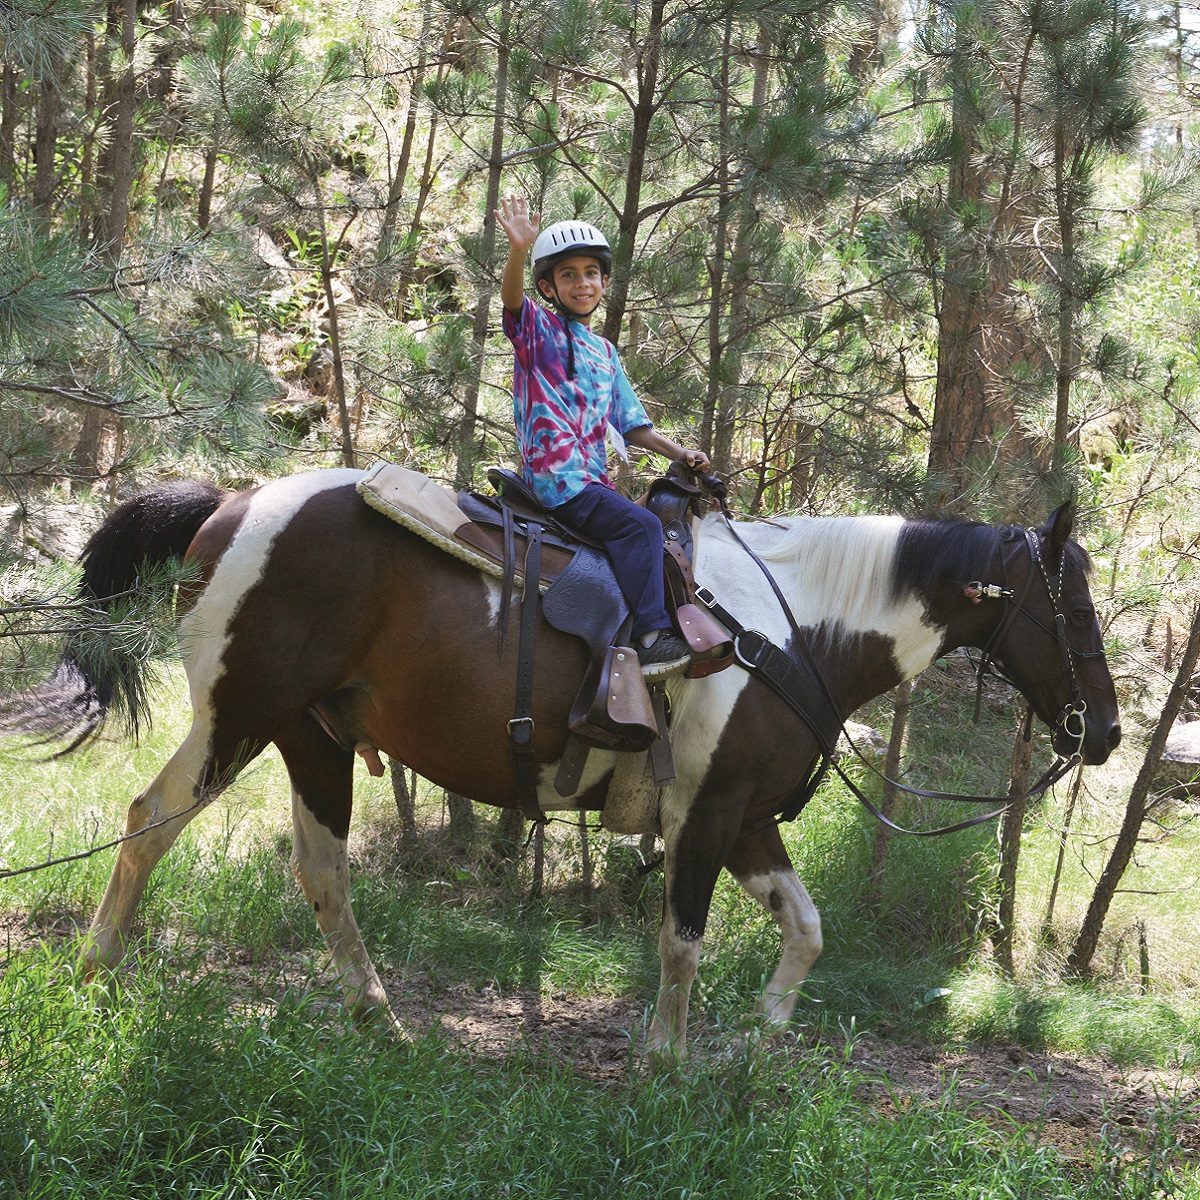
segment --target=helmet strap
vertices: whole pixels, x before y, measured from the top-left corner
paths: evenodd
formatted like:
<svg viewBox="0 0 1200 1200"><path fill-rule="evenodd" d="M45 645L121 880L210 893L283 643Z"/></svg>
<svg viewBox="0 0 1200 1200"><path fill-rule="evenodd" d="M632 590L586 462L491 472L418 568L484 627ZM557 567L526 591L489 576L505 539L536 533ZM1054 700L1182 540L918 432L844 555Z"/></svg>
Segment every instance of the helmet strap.
<svg viewBox="0 0 1200 1200"><path fill-rule="evenodd" d="M564 322L567 341L567 378L573 380L575 376L575 358L571 326L573 322L588 319L599 308L601 301L597 301L596 305L586 314L577 314L568 309L561 300L552 273L542 277L548 283L551 290L550 296L543 295L552 305Z"/></svg>

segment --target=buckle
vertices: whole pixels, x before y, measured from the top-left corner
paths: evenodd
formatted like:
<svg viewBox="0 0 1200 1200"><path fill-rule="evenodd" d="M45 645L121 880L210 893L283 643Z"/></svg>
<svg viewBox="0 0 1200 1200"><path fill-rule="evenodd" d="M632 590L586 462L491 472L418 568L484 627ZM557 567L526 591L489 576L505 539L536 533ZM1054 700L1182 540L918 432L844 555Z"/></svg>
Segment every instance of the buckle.
<svg viewBox="0 0 1200 1200"><path fill-rule="evenodd" d="M534 729L534 722L531 716L512 718L507 724L508 735L515 744L526 745L532 741Z"/></svg>
<svg viewBox="0 0 1200 1200"><path fill-rule="evenodd" d="M717 600L714 594L706 586L700 585L695 588L694 593L695 599L707 608L711 610L716 604Z"/></svg>
<svg viewBox="0 0 1200 1200"><path fill-rule="evenodd" d="M749 670L762 670L762 657L771 645L765 634L755 630L743 630L734 638L734 655L739 664Z"/></svg>

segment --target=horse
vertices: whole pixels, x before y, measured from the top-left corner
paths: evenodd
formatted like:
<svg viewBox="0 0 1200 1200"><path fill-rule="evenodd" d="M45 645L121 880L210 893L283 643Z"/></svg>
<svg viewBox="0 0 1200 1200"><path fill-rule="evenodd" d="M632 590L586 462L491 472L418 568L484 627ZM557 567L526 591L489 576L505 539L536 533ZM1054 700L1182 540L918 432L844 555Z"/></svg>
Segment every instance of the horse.
<svg viewBox="0 0 1200 1200"><path fill-rule="evenodd" d="M116 969L151 871L186 825L269 743L276 746L290 776L294 836L290 865L316 917L352 1012L398 1025L350 906L347 850L355 756L312 713L327 700L352 714L360 738L441 786L488 805L512 808L520 804L508 734L516 677L518 606L509 611L509 638L499 639L500 584L369 508L355 490L363 473L349 468L301 473L233 494L201 481L169 483L125 502L103 522L82 554L82 594L101 599L138 587L146 566L182 554L193 575L179 586L180 635L193 709L190 732L154 780L131 804L110 881L83 942L81 965L90 976ZM958 647L984 648L1047 726L1057 752L1088 764L1103 764L1120 740L1119 712L1088 582L1089 556L1072 538L1072 509L1063 505L1038 529L880 515L727 522L715 511L697 522L694 575L727 612L791 655L811 658L841 719ZM775 919L782 934L783 955L755 1003L758 1016L771 1031L788 1025L802 981L822 949L821 916L790 861L777 825L813 772L821 750L811 727L753 673L736 666L704 677L668 681L675 778L661 789L659 809L665 879L659 946L662 974L645 1041L650 1056L684 1057L688 1006L715 884L723 867ZM594 749L574 795L563 800L551 785L567 739L567 713L590 660L584 642L540 622L532 708L539 801L545 809L601 810L612 797L618 754ZM2 729L69 739L73 748L95 735L112 703L117 681L67 651L47 685L8 701ZM775 581L775 594L747 551Z"/></svg>

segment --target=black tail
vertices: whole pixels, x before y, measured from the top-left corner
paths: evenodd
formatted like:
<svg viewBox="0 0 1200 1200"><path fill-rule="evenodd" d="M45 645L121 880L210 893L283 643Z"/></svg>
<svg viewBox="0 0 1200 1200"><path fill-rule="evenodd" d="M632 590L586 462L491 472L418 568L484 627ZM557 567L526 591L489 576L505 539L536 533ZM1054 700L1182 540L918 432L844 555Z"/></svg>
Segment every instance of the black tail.
<svg viewBox="0 0 1200 1200"><path fill-rule="evenodd" d="M79 558L84 571L78 589L79 600L88 608L98 628L92 633L73 635L64 648L52 676L32 691L5 698L0 704L0 734L32 735L42 742L68 742L56 757L69 753L99 734L111 707L117 707L135 737L144 719L146 708L146 668L154 639L145 615L138 616L134 604L140 590L165 577L163 568L179 562L194 536L227 493L204 481L173 481L124 502L109 515L88 541ZM144 627L147 637L130 639L130 624Z"/></svg>

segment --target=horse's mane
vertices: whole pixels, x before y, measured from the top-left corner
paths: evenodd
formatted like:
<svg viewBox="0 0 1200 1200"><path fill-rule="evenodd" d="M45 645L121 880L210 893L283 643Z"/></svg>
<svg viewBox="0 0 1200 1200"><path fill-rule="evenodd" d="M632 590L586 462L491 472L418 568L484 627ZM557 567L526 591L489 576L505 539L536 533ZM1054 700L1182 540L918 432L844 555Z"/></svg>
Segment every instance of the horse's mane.
<svg viewBox="0 0 1200 1200"><path fill-rule="evenodd" d="M970 581L978 579L993 581L999 566L998 556L1004 544L1024 538L1026 530L1018 526L998 527L962 520L913 519L905 522L898 547L893 584L897 596L907 591L927 592L941 580ZM1086 551L1074 541L1067 541L1064 553L1067 563L1087 575L1091 573L1091 561Z"/></svg>
<svg viewBox="0 0 1200 1200"><path fill-rule="evenodd" d="M999 568L999 552L1004 544L1025 535L1020 527L998 527L965 520L939 519L909 519L897 516L868 515L841 517L782 517L759 523L738 522L737 533L778 575L788 577L790 593L802 597L807 614L822 613L845 633L880 627L880 615L907 595L927 595L940 580L991 580ZM1087 573L1091 568L1087 553L1077 543L1067 542L1067 561ZM723 521L717 516L710 528L720 537Z"/></svg>
<svg viewBox="0 0 1200 1200"><path fill-rule="evenodd" d="M737 524L737 534L765 561L789 596L795 598L795 612L801 623L823 625L828 636L850 635L881 628L881 615L894 604L893 576L898 538L905 521L895 516L826 517L775 517L769 522ZM715 536L728 538L722 518L716 517L711 527ZM757 570L747 561L747 570L752 578Z"/></svg>
<svg viewBox="0 0 1200 1200"><path fill-rule="evenodd" d="M1014 528L1001 529L978 522L961 520L917 519L906 521L899 540L892 585L896 595L910 591L926 595L939 582L946 579L969 581L990 577L998 567L998 551L1002 541L1018 536L1022 532Z"/></svg>

